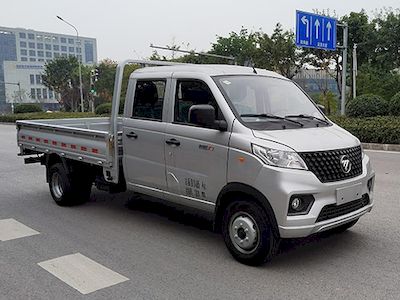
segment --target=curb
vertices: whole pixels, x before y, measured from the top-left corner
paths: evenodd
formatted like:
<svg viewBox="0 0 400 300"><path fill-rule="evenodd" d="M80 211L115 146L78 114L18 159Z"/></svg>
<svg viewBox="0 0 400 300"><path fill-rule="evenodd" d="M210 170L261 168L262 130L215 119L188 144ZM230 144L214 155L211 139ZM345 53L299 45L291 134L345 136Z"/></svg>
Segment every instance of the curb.
<svg viewBox="0 0 400 300"><path fill-rule="evenodd" d="M391 151L396 151L400 152L400 144L387 144L369 143L362 143L363 148L366 149L372 150Z"/></svg>

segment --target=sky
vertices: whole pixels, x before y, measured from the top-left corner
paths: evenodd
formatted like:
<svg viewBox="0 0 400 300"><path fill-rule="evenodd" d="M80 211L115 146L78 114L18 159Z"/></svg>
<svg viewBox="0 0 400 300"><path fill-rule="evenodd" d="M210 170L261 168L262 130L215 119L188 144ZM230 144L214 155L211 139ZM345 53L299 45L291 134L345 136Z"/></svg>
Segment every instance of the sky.
<svg viewBox="0 0 400 300"><path fill-rule="evenodd" d="M203 0L199 1L183 0L132 0L128 1L116 0L107 1L101 0L23 0L1 0L0 19L0 26L9 27L17 27L66 34L75 34L72 28L55 17L59 15L76 26L81 36L93 37L97 39L98 55L99 60L106 58L118 61L130 58L135 59L144 59L149 57L153 50L148 46L151 44L163 46L170 45L177 45L185 50L206 51L210 49L211 43L216 41L216 36L226 36L233 31L238 32L243 27L255 31L261 29L270 35L278 21L284 28L294 30L295 24L295 10L311 11L315 9L333 12L339 17L354 11L358 12L363 8L372 17L376 11L385 7L400 8L400 0L337 0L333 1L321 0L249 0L245 1L231 0ZM168 51L158 50L159 54L168 56L172 54Z"/></svg>

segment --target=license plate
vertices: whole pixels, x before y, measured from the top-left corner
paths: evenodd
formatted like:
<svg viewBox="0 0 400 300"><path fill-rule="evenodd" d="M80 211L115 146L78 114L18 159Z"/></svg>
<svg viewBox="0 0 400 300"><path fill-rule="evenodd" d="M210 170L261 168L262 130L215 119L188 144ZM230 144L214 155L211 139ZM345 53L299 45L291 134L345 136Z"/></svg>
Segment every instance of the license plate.
<svg viewBox="0 0 400 300"><path fill-rule="evenodd" d="M360 183L354 185L336 189L337 206L354 200L359 199L362 197L362 184Z"/></svg>

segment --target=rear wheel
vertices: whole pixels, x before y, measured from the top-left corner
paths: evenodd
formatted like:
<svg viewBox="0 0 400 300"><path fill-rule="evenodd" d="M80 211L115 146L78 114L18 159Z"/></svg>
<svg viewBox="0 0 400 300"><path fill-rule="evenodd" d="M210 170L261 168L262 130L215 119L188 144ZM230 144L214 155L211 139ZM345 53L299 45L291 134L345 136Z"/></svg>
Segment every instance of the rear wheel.
<svg viewBox="0 0 400 300"><path fill-rule="evenodd" d="M222 232L226 246L234 258L240 262L249 265L259 265L271 259L278 247L278 238L264 209L259 205L253 202L240 200L229 204L224 213L222 221Z"/></svg>
<svg viewBox="0 0 400 300"><path fill-rule="evenodd" d="M58 205L63 206L70 206L84 203L84 202L88 201L91 192L92 182L89 178L91 177L84 174L80 175L76 172L72 174L68 174L64 166L60 163L56 163L50 167L49 172L49 186L50 192L54 200Z"/></svg>

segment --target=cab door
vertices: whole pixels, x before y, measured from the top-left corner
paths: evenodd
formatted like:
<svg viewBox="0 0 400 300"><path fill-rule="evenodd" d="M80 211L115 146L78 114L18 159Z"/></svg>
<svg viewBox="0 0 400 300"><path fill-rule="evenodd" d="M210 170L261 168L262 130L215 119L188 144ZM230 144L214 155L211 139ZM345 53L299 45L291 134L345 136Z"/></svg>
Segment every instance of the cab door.
<svg viewBox="0 0 400 300"><path fill-rule="evenodd" d="M202 79L188 79L176 77L172 80L171 87L173 98L172 111L172 122L167 124L165 139L166 174L167 178L168 196L172 201L177 201L195 207L207 210L213 210L215 202L220 191L226 185L227 163L230 131L220 131L216 129L204 128L190 123L189 118L190 107L199 104L209 104L215 107L216 119L223 120L224 117L209 87Z"/></svg>
<svg viewBox="0 0 400 300"><path fill-rule="evenodd" d="M158 197L162 197L167 188L165 172L165 138L166 122L164 121L166 104L168 91L169 78L140 78L134 79L133 105L126 109L126 114L123 120L123 146L124 172L127 184L131 189Z"/></svg>

